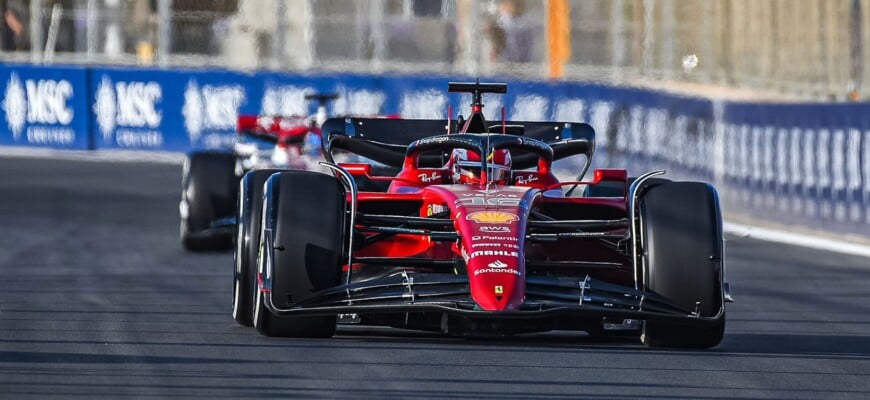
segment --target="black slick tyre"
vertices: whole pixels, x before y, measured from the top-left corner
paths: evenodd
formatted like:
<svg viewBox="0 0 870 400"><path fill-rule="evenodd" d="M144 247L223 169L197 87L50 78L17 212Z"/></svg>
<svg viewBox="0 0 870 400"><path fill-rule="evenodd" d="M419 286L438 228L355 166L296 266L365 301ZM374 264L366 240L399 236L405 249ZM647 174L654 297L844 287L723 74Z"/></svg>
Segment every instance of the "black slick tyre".
<svg viewBox="0 0 870 400"><path fill-rule="evenodd" d="M288 309L321 290L336 286L340 283L342 259L345 236L345 216L346 204L345 191L341 183L332 176L307 171L289 171L272 175L266 182L264 195L263 216L258 262L258 273L265 274L267 262L272 264L272 283L271 292L258 292L255 297L254 312L254 326L263 335L277 337L332 337L336 328L336 316L277 316L266 305L270 299L276 309Z"/></svg>
<svg viewBox="0 0 870 400"><path fill-rule="evenodd" d="M212 223L220 219L234 216L236 207L236 195L238 180L235 174L235 156L229 153L209 152L193 152L186 158L182 181L182 196L180 208L180 237L182 245L186 250L198 252L229 250L232 246L232 234L220 231L215 232L208 231Z"/></svg>
<svg viewBox="0 0 870 400"><path fill-rule="evenodd" d="M645 321L641 337L642 342L650 346L701 349L718 345L724 336L725 316L723 292L723 250L721 213L715 188L705 183L695 182L670 182L653 186L643 193L640 200L640 214L643 255L643 261L646 267L646 283L647 289L665 297L674 304L690 312L698 312L701 318L697 321L688 320L676 322Z"/></svg>
<svg viewBox="0 0 870 400"><path fill-rule="evenodd" d="M264 185L269 176L280 171L275 169L251 170L242 178L239 190L236 233L236 246L234 256L234 272L232 314L235 321L242 326L253 326L253 306L257 285L257 258L261 228Z"/></svg>

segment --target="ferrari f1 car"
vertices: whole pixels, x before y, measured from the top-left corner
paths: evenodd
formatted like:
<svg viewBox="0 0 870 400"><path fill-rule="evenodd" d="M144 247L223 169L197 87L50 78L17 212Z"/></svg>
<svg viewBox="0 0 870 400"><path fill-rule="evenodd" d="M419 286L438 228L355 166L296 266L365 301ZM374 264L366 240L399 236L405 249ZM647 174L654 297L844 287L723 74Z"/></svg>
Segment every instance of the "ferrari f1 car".
<svg viewBox="0 0 870 400"><path fill-rule="evenodd" d="M319 102L315 117L301 116L267 116L239 115L237 128L238 139L231 151L200 150L189 153L185 161L182 180L182 196L179 208L181 220L180 235L183 248L192 251L207 251L226 250L232 247L235 229L237 196L240 178L247 172L253 170L264 170L309 169L321 159L320 126L327 118L326 106L328 102L337 98L337 94L307 94L305 99Z"/></svg>
<svg viewBox="0 0 870 400"><path fill-rule="evenodd" d="M708 348L721 343L725 325L725 303L731 299L725 279L721 214L716 191L709 183L675 182L658 177L660 170L631 179L623 169L597 169L589 182L561 182L553 175L553 161L574 155L587 155L583 177L594 149L594 131L585 123L504 121L488 124L482 113L481 92L505 93L506 84L450 83L449 91L472 92L471 114L467 119L421 120L331 119L325 123L324 166L331 174L308 171L288 171L268 174L261 199L242 189L233 307L236 322L253 325L263 335L286 337L331 337L338 322L438 331L456 335L509 334L555 330L584 330L595 336L627 331L639 334L642 342L651 346ZM399 169L394 176L373 176L371 163L335 163L331 155L338 149L357 153L375 162ZM258 171L252 171L243 180L250 181ZM381 191L372 182L385 183Z"/></svg>

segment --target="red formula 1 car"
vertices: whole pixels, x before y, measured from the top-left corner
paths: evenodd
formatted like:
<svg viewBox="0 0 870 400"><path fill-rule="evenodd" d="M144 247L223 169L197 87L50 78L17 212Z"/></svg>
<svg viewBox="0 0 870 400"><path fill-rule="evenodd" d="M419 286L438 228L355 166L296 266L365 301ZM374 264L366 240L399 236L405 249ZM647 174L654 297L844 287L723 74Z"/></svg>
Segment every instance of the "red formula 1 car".
<svg viewBox="0 0 870 400"><path fill-rule="evenodd" d="M653 177L659 170L630 180L623 169L595 169L592 182L559 182L552 173L553 161L573 155L594 153L594 131L584 123L504 121L488 125L482 114L481 92L505 93L505 84L450 83L450 91L472 92L471 114L467 120L421 120L331 119L324 124L326 166L334 175L302 171L278 172L267 179L262 199L243 200L240 241L234 298L234 315L241 324L253 324L262 335L290 337L328 337L334 334L337 321L445 332L451 334L508 334L565 329L586 331L594 335L625 331L639 333L643 343L654 346L709 348L721 342L725 324L725 304L730 298L724 278L722 223L716 190L707 183L670 181ZM400 170L393 176L372 176L371 164L334 164L330 154L339 148Z"/></svg>

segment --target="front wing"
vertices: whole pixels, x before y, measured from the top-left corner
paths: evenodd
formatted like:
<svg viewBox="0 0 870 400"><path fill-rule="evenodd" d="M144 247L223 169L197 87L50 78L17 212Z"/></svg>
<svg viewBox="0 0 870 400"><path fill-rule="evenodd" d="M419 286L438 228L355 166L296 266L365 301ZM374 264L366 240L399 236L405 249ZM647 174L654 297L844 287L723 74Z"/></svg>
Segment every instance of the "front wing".
<svg viewBox="0 0 870 400"><path fill-rule="evenodd" d="M434 312L478 318L514 319L521 318L532 319L562 315L593 319L598 318L620 318L646 320L684 321L697 324L714 323L724 310L720 309L715 317L701 317L696 310L685 310L654 293L641 291L587 277L581 280L566 278L530 276L526 278L526 300L519 310L494 312L481 310L471 298L467 277L452 274L403 272L387 277L342 285L321 291L287 309L276 307L268 295L266 305L273 314L284 316ZM261 277L261 291L270 292L271 282Z"/></svg>

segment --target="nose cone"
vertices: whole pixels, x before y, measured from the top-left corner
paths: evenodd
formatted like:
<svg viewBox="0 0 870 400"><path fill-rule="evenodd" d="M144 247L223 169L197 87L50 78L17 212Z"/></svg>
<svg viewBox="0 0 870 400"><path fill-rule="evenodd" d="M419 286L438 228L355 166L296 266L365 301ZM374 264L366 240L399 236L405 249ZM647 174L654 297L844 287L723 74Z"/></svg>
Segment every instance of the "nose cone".
<svg viewBox="0 0 870 400"><path fill-rule="evenodd" d="M471 296L480 308L487 311L512 311L520 309L525 299L525 260L523 254L527 216L530 206L539 192L532 188L508 186L436 185L425 190L446 201L454 218L454 225L461 238L459 250L466 264Z"/></svg>
<svg viewBox="0 0 870 400"><path fill-rule="evenodd" d="M472 299L485 311L505 311L518 310L523 303L525 292L525 281L519 258L515 256L516 252L504 251L481 251L472 253L467 263ZM500 255L483 255L479 253L508 253Z"/></svg>

